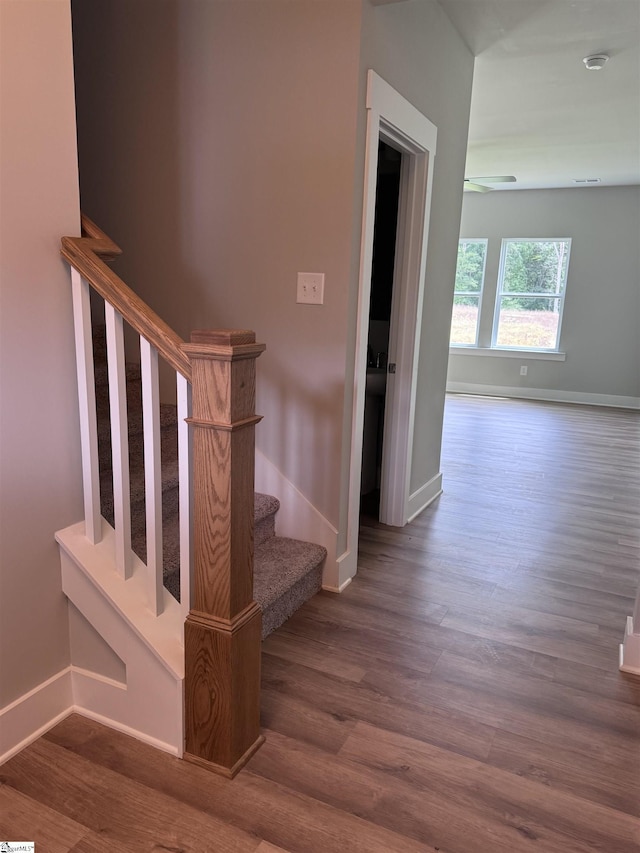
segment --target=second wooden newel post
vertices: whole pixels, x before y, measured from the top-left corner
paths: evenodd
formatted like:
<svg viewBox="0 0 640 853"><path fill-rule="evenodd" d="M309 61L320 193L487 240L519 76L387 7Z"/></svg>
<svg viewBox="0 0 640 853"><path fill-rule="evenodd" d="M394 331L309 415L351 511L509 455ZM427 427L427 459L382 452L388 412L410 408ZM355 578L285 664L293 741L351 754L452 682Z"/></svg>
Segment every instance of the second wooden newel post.
<svg viewBox="0 0 640 853"><path fill-rule="evenodd" d="M255 360L266 347L255 342L255 333L243 330L193 331L190 343L182 345L192 364L192 410L194 522L193 538L194 564L192 603L185 625L185 758L232 778L263 742L259 729L260 697L261 612L253 597L253 528L254 506L255 424L261 419L255 415Z"/></svg>

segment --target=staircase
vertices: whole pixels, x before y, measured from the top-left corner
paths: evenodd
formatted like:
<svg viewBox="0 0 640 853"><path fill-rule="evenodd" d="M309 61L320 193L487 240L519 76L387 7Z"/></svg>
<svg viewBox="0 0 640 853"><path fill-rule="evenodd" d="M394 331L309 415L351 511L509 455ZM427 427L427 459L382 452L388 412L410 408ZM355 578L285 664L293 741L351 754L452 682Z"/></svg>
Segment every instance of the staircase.
<svg viewBox="0 0 640 853"><path fill-rule="evenodd" d="M262 640L278 628L321 588L323 564L327 550L320 545L275 535L275 517L280 506L279 500L273 496L257 493L254 497L254 599L262 609ZM162 487L163 579L165 588L180 602L178 461L177 444L177 409L175 405L160 404ZM132 551L146 563L145 497L141 374L139 364L126 364ZM93 347L95 367L101 510L108 523L114 526L114 511L105 326L97 323L93 328Z"/></svg>
<svg viewBox="0 0 640 853"><path fill-rule="evenodd" d="M63 592L125 666L115 674L73 666L73 706L79 711L231 779L260 747L260 640L276 628L320 588L326 548L275 535L275 518L280 503L275 497L253 493L255 457L255 362L265 348L249 329L196 330L185 342L107 266L121 251L94 223L82 216L82 237L62 237L62 254L71 267L84 502L84 519L55 534L60 547ZM160 402L160 362L175 376L175 405ZM125 326L139 337L139 364L126 362ZM104 307L104 328L95 327L99 305Z"/></svg>

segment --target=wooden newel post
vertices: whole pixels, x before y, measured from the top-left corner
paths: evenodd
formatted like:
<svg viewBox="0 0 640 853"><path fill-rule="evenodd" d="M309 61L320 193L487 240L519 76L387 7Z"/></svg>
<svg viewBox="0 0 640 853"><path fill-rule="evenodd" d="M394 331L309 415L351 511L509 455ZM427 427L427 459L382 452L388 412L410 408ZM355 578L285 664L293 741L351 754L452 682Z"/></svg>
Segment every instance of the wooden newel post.
<svg viewBox="0 0 640 853"><path fill-rule="evenodd" d="M255 360L266 347L255 343L254 332L241 330L193 331L190 343L182 345L192 364L192 418L188 419L193 431L194 561L192 607L185 624L185 758L232 778L263 742L259 727L260 699L261 610L253 599L253 549L255 424L261 419L255 415Z"/></svg>

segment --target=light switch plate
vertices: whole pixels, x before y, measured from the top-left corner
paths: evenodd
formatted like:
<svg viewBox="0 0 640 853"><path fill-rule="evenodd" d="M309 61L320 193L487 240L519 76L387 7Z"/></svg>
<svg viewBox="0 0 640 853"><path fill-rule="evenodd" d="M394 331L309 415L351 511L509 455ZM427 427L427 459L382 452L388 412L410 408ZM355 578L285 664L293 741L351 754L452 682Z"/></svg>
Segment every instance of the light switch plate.
<svg viewBox="0 0 640 853"><path fill-rule="evenodd" d="M325 273L299 273L297 277L297 303L316 304L323 304Z"/></svg>

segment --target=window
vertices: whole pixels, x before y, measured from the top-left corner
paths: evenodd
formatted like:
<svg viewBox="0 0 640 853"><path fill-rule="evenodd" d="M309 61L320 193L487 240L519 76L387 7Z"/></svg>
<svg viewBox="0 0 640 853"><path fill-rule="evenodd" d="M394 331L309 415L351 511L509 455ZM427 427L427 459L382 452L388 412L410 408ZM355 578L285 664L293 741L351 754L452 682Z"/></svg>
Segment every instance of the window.
<svg viewBox="0 0 640 853"><path fill-rule="evenodd" d="M478 338L479 314L483 287L487 245L487 240L462 239L459 244L455 283L455 289L450 344L460 346L476 346Z"/></svg>
<svg viewBox="0 0 640 853"><path fill-rule="evenodd" d="M498 348L520 348L532 350L558 350L571 240L567 239L547 240L523 239L504 239L502 244L493 332L492 346Z"/></svg>

